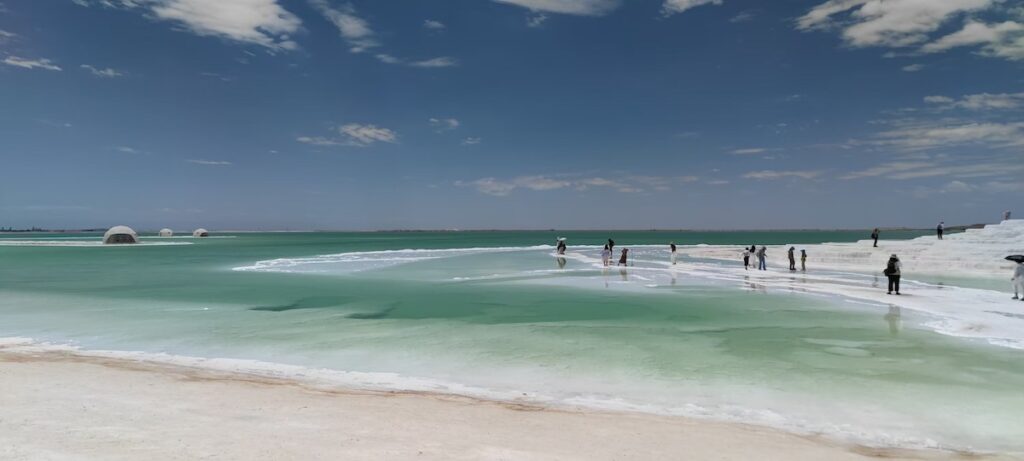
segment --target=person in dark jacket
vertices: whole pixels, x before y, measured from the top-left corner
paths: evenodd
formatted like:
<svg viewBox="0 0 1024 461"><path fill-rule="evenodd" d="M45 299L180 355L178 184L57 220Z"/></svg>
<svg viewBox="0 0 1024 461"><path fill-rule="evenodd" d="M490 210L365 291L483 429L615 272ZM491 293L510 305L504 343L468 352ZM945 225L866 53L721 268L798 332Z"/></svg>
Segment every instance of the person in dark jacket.
<svg viewBox="0 0 1024 461"><path fill-rule="evenodd" d="M627 264L628 252L628 248L626 248L621 251L621 255L618 262L618 265L623 266L629 265Z"/></svg>
<svg viewBox="0 0 1024 461"><path fill-rule="evenodd" d="M896 295L900 295L901 263L896 254L892 254L883 273L888 279L888 294L892 294L895 289Z"/></svg>
<svg viewBox="0 0 1024 461"><path fill-rule="evenodd" d="M878 245L877 245L880 234L880 229L876 228L872 231L871 237L874 242L873 246L877 248Z"/></svg>
<svg viewBox="0 0 1024 461"><path fill-rule="evenodd" d="M937 236L938 239L941 240L943 239L944 229L944 222L940 222L936 228Z"/></svg>
<svg viewBox="0 0 1024 461"><path fill-rule="evenodd" d="M788 256L790 267L788 268L792 271L796 271L795 251L795 247L791 247L788 251Z"/></svg>

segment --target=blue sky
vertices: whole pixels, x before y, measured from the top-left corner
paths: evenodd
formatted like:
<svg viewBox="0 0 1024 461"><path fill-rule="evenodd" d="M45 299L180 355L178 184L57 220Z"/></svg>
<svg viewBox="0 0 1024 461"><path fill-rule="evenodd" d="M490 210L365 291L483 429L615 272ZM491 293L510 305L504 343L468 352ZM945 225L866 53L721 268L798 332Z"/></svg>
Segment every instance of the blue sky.
<svg viewBox="0 0 1024 461"><path fill-rule="evenodd" d="M1024 201L1024 4L1007 0L630 0L0 0L0 226L181 228L250 229L527 228L841 228L987 222Z"/></svg>

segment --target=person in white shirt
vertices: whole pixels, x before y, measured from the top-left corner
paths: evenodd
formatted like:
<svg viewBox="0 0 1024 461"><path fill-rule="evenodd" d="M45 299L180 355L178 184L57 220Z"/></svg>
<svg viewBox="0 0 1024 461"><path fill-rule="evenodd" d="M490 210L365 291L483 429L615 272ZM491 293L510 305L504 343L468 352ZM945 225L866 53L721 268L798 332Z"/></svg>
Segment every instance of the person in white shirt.
<svg viewBox="0 0 1024 461"><path fill-rule="evenodd" d="M610 259L612 256L612 251L606 243L602 252L602 258L603 266L608 267L610 264Z"/></svg>

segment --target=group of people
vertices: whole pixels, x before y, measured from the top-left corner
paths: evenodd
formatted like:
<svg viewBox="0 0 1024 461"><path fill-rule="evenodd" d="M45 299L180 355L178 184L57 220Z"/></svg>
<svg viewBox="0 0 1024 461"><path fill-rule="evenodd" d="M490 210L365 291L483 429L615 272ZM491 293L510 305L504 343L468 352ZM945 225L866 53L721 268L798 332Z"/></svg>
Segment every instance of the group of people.
<svg viewBox="0 0 1024 461"><path fill-rule="evenodd" d="M748 271L751 266L751 257L757 257L757 270L767 271L766 258L766 254L767 250L765 246L761 246L759 250L755 244L748 248L744 248L743 257L744 269ZM796 262L795 247L791 247L788 251L789 267L789 271L796 271ZM800 254L801 270L806 272L806 266L807 254L805 249L801 249Z"/></svg>
<svg viewBox="0 0 1024 461"><path fill-rule="evenodd" d="M609 238L602 251L602 262L605 267L610 266L615 244L614 240ZM617 263L618 266L628 266L628 258L629 248L622 248L619 259Z"/></svg>

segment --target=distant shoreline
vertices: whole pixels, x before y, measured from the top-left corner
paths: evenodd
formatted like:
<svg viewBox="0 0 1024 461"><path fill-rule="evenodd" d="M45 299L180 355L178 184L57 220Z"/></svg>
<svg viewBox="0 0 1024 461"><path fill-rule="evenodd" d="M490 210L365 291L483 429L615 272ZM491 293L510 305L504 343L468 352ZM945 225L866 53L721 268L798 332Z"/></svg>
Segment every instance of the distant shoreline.
<svg viewBox="0 0 1024 461"><path fill-rule="evenodd" d="M872 228L795 228L791 229L388 229L366 230L323 229L301 230L212 230L211 233L475 233L498 232L652 232L663 233L672 232L685 233L708 232L738 233L745 232L862 232L866 231L870 232ZM107 229L36 229L34 230L0 230L0 234L50 234L54 233L77 234L88 234L103 233ZM896 227L880 227L879 231L932 231L932 228ZM986 224L970 224L972 225L949 226L945 227L945 232L959 232L967 229L984 227ZM144 230L140 233L157 233L157 230Z"/></svg>

